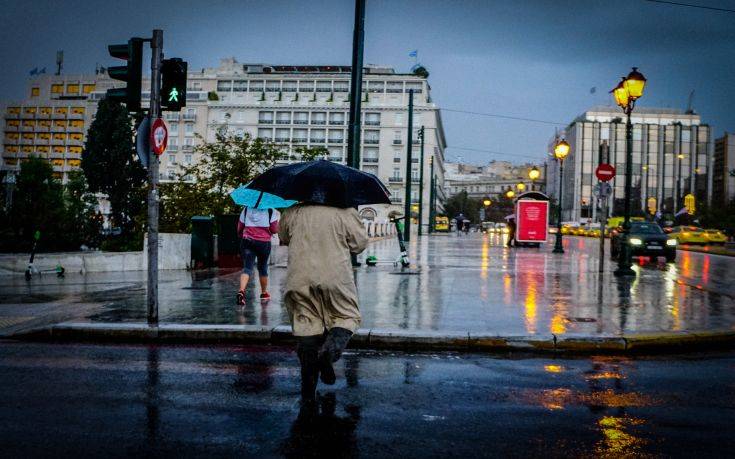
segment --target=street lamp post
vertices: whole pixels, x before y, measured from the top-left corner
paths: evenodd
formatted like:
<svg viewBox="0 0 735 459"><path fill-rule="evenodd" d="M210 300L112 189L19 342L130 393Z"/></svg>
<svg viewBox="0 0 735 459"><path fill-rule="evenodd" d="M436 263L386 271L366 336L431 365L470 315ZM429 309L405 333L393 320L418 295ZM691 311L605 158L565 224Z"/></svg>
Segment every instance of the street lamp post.
<svg viewBox="0 0 735 459"><path fill-rule="evenodd" d="M562 242L562 207L563 185L563 162L570 150L570 145L563 139L557 143L554 149L554 156L559 162L559 194L557 214L557 229L553 253L564 253Z"/></svg>
<svg viewBox="0 0 735 459"><path fill-rule="evenodd" d="M532 182L531 189L533 191L535 191L535 181L539 178L540 174L540 173L539 169L535 166L533 166L531 170L529 172L529 177Z"/></svg>
<svg viewBox="0 0 735 459"><path fill-rule="evenodd" d="M645 77L634 67L627 77L623 77L621 81L612 91L616 102L627 116L626 125L626 165L625 170L624 215L623 229L620 239L620 247L617 270L613 273L617 276L635 276L636 272L632 269L631 254L628 239L630 229L632 174L632 129L631 114L635 106L636 100L642 96L646 81Z"/></svg>
<svg viewBox="0 0 735 459"><path fill-rule="evenodd" d="M424 135L425 129L422 125L418 133L421 143L420 158L419 171L420 169L419 178L419 198L418 221L418 235L422 235L423 219L423 208L424 200L423 202L424 184L424 152L425 142Z"/></svg>
<svg viewBox="0 0 735 459"><path fill-rule="evenodd" d="M428 233L434 233L435 209L434 205L435 193L435 185L433 155L429 156L430 178L430 185L429 208L429 222Z"/></svg>

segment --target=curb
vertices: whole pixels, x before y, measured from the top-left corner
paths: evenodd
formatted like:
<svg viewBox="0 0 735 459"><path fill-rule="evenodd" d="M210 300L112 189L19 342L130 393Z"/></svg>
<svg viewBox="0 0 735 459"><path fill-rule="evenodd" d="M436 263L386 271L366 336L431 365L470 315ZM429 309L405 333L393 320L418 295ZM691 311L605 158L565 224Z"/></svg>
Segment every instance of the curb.
<svg viewBox="0 0 735 459"><path fill-rule="evenodd" d="M350 342L350 348L371 349L387 349L421 351L446 350L464 352L503 352L514 351L525 352L586 354L595 353L615 353L619 354L684 352L735 347L735 329L701 331L625 333L619 336L568 336L564 335L512 336L503 336L495 334L457 331L451 332L393 329L362 329L357 330ZM6 337L13 339L110 342L159 343L276 344L287 344L295 342L289 325L270 326L252 325L164 324L152 327L144 323L115 323L66 322L23 332Z"/></svg>

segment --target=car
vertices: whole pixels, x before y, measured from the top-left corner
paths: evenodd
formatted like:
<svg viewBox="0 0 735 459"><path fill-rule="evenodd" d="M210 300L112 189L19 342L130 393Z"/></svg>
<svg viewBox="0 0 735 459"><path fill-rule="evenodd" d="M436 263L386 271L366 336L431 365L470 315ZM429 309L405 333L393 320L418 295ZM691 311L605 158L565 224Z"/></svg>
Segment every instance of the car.
<svg viewBox="0 0 735 459"><path fill-rule="evenodd" d="M506 223L499 222L501 223L495 223L495 228L497 233L505 234L509 234L509 229Z"/></svg>
<svg viewBox="0 0 735 459"><path fill-rule="evenodd" d="M703 245L709 242L702 228L691 226L677 226L672 228L670 236L676 239L679 244L699 244Z"/></svg>
<svg viewBox="0 0 735 459"><path fill-rule="evenodd" d="M709 244L724 245L727 241L727 237L724 233L719 230L715 229L705 229L704 234L707 239Z"/></svg>
<svg viewBox="0 0 735 459"><path fill-rule="evenodd" d="M601 230L598 228L591 228L587 230L587 234L586 234L588 237L599 238L601 234Z"/></svg>
<svg viewBox="0 0 735 459"><path fill-rule="evenodd" d="M631 222L630 232L627 240L632 256L651 256L653 257L664 256L667 262L674 262L676 257L677 240L668 236L657 223L635 221L637 222ZM611 257L616 260L621 252L622 238L620 234L614 234L611 240Z"/></svg>

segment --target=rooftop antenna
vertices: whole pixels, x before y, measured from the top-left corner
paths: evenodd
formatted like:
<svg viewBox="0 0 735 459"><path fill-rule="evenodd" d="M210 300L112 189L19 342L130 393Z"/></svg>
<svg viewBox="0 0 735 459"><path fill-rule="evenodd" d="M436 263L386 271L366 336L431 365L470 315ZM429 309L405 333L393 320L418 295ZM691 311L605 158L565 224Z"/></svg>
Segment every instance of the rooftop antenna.
<svg viewBox="0 0 735 459"><path fill-rule="evenodd" d="M695 114L695 113L692 107L695 92L696 91L692 90L689 95L688 100L687 108L685 113L690 115Z"/></svg>
<svg viewBox="0 0 735 459"><path fill-rule="evenodd" d="M63 50L59 50L56 54L56 63L57 69L55 75L61 75L61 73L63 66Z"/></svg>

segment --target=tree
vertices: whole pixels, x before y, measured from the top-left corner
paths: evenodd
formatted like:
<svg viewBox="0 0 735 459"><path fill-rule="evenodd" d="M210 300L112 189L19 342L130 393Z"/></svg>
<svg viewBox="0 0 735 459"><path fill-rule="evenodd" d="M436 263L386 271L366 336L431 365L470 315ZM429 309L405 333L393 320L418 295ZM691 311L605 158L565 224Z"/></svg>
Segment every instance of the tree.
<svg viewBox="0 0 735 459"><path fill-rule="evenodd" d="M33 243L33 236L36 231L41 231L41 247L47 250L57 250L66 247L66 235L64 230L65 210L61 183L53 177L53 170L48 160L33 156L21 163L20 172L16 179L16 188L14 192L12 205L8 213L10 230L10 238L3 238L3 250L16 251L28 251Z"/></svg>
<svg viewBox="0 0 735 459"><path fill-rule="evenodd" d="M64 190L64 197L66 205L66 232L71 244L77 248L83 244L92 247L99 247L101 240L102 215L95 211L97 200L93 194L89 192L89 188L84 174L80 169L68 173L68 180Z"/></svg>
<svg viewBox="0 0 735 459"><path fill-rule="evenodd" d="M450 219L461 213L468 219L475 223L479 222L479 210L482 206L481 200L469 197L467 191L462 191L448 198L444 206L447 214Z"/></svg>
<svg viewBox="0 0 735 459"><path fill-rule="evenodd" d="M215 140L211 142L204 142L194 149L200 159L196 163L184 168L178 175L175 182L161 185L161 214L160 225L161 231L176 232L188 232L192 215L219 215L238 212L239 208L228 195L232 190L251 181L254 177L263 171L274 166L277 160L286 158L283 147L265 139L253 138L248 134L238 135L231 133L223 125L215 132ZM308 161L327 154L326 148L298 148L295 153L301 160Z"/></svg>
<svg viewBox="0 0 735 459"><path fill-rule="evenodd" d="M124 241L134 239L142 241L142 227L140 218L145 208L145 194L146 172L136 157L133 141L133 131L127 109L119 103L103 98L99 103L96 116L89 129L82 157L81 166L89 186L91 192L105 194L110 203L110 218L113 227L119 227Z"/></svg>

